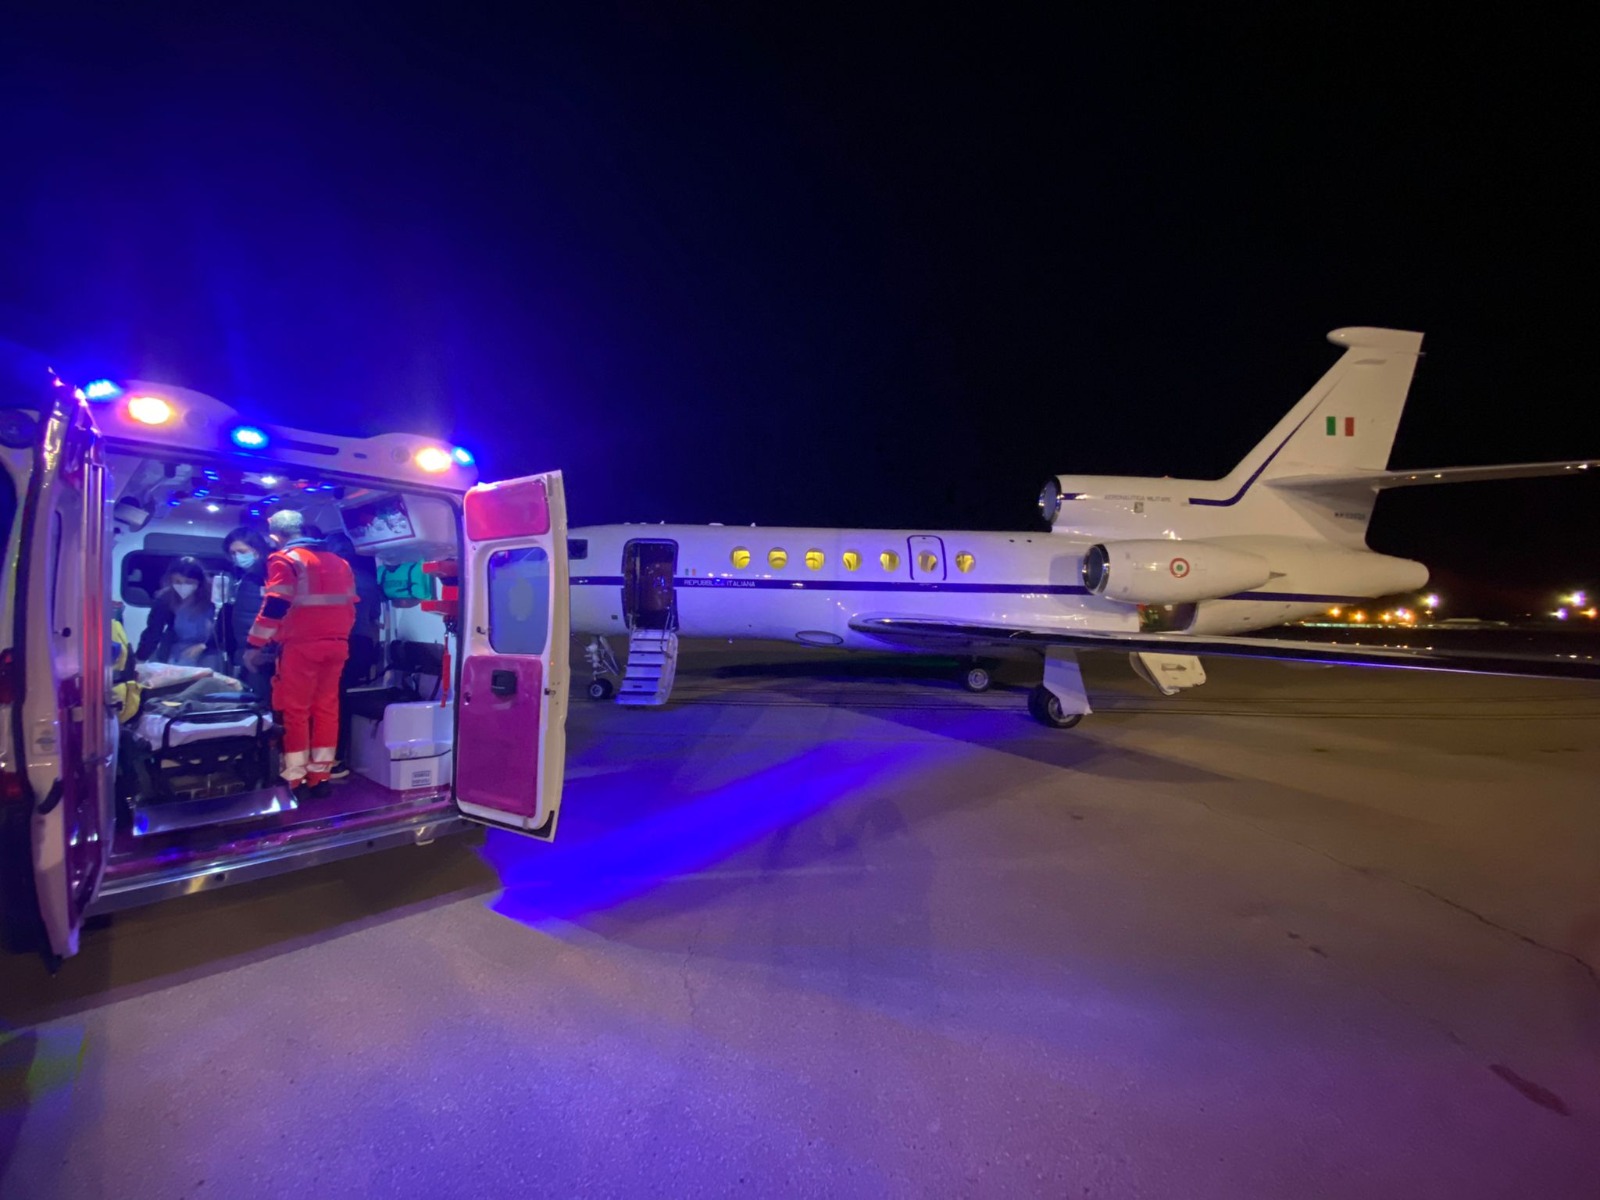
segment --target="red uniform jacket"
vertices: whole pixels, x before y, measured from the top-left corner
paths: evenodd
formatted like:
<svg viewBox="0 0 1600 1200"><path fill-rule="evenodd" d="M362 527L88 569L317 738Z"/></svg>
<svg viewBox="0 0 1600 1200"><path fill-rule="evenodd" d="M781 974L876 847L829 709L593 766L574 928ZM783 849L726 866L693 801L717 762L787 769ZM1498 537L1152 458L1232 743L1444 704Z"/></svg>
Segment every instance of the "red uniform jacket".
<svg viewBox="0 0 1600 1200"><path fill-rule="evenodd" d="M261 647L272 641L282 642L348 638L354 624L357 598L352 570L345 560L311 540L300 539L268 556L262 608L247 637L252 646Z"/></svg>

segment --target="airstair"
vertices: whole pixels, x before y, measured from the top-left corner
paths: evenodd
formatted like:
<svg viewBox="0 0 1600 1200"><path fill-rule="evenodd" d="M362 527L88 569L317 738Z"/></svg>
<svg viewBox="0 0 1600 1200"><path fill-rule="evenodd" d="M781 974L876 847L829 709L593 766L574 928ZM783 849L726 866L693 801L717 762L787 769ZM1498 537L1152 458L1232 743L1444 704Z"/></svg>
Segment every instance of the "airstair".
<svg viewBox="0 0 1600 1200"><path fill-rule="evenodd" d="M617 704L636 706L658 706L664 704L670 696L675 676L678 647L677 633L671 630L635 629L630 636L626 667L616 699Z"/></svg>

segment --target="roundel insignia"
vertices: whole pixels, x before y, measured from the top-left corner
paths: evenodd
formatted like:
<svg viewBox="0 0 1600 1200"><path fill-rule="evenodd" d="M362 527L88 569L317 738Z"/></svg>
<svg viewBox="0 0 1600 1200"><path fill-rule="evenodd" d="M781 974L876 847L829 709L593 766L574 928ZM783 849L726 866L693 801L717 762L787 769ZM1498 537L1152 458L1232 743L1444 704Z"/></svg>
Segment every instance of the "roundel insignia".
<svg viewBox="0 0 1600 1200"><path fill-rule="evenodd" d="M1178 557L1171 560L1169 567L1170 572L1173 577L1180 579L1186 577L1189 573L1191 568L1189 562L1184 558Z"/></svg>

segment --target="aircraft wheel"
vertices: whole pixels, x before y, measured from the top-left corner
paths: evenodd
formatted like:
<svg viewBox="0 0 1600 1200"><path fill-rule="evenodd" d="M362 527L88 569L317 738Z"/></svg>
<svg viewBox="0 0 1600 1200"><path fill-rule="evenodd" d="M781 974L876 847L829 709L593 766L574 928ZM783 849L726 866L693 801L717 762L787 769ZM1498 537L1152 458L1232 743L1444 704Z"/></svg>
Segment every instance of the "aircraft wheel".
<svg viewBox="0 0 1600 1200"><path fill-rule="evenodd" d="M587 692L591 700L602 701L609 699L614 694L614 686L609 680L602 678L597 678L588 685Z"/></svg>
<svg viewBox="0 0 1600 1200"><path fill-rule="evenodd" d="M963 674L961 681L964 688L970 692L977 693L987 692L992 685L992 676L988 669L980 665L974 665L967 668Z"/></svg>
<svg viewBox="0 0 1600 1200"><path fill-rule="evenodd" d="M1058 729L1069 729L1077 725L1082 719L1083 713L1064 713L1059 697L1042 685L1038 685L1030 692L1028 703L1030 715L1044 725Z"/></svg>

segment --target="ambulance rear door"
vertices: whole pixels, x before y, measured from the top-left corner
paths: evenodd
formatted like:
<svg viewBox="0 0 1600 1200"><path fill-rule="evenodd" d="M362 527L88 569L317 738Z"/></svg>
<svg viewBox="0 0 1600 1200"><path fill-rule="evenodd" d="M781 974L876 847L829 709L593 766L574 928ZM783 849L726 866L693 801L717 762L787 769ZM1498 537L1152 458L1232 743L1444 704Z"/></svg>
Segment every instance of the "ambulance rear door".
<svg viewBox="0 0 1600 1200"><path fill-rule="evenodd" d="M19 658L22 698L15 714L18 747L31 794L31 852L39 914L52 953L60 959L76 953L82 922L103 878L112 840L115 720L110 707L109 615L105 599L110 590L105 470L98 431L68 390L63 389L44 415L26 495L17 563L14 652Z"/></svg>
<svg viewBox="0 0 1600 1200"><path fill-rule="evenodd" d="M460 687L453 791L458 810L473 820L548 840L555 835L564 770L566 717L569 686L569 603L564 492L559 471L473 487L464 498L464 555L460 571L462 614Z"/></svg>

